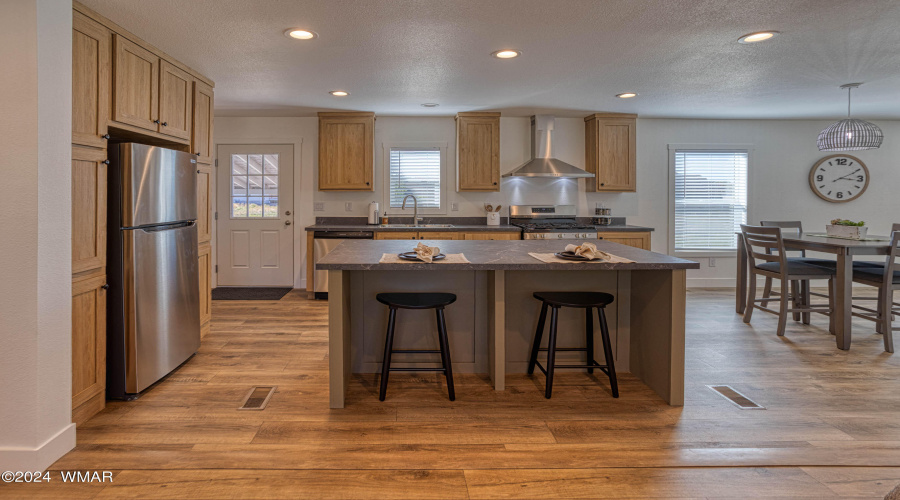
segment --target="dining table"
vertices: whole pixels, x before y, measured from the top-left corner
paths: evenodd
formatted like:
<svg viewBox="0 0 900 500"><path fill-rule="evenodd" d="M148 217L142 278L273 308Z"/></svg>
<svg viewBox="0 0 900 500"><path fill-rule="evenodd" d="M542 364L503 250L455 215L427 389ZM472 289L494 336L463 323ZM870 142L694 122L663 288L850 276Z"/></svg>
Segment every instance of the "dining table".
<svg viewBox="0 0 900 500"><path fill-rule="evenodd" d="M852 298L853 258L861 256L869 256L888 255L890 250L890 238L886 236L870 235L860 240L827 236L823 234L809 233L782 233L782 240L787 251L796 250L812 251L835 255L836 259L836 271L834 293L834 327L837 347L842 350L849 350L851 344L852 322ZM738 243L736 287L736 313L743 314L747 305L748 259L744 245ZM737 233L740 242L740 233Z"/></svg>

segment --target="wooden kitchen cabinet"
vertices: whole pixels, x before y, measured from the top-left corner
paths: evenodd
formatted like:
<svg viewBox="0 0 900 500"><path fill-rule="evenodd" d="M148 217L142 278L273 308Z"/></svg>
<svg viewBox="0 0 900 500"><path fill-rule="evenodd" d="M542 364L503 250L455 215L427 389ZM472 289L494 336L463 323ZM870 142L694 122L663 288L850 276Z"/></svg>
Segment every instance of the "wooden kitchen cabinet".
<svg viewBox="0 0 900 500"><path fill-rule="evenodd" d="M319 112L318 190L323 191L374 191L373 166L374 144L374 112Z"/></svg>
<svg viewBox="0 0 900 500"><path fill-rule="evenodd" d="M213 196L213 170L212 165L197 163L197 221L198 243L202 244L211 241L211 230L213 223L214 206L212 206Z"/></svg>
<svg viewBox="0 0 900 500"><path fill-rule="evenodd" d="M157 55L116 33L114 37L113 98L113 110L112 117L114 121L156 132L158 128L159 65L160 59Z"/></svg>
<svg viewBox="0 0 900 500"><path fill-rule="evenodd" d="M211 244L207 242L199 245L198 254L199 283L200 293L200 313L201 337L209 332L209 324L211 317L211 282L212 276L211 253Z"/></svg>
<svg viewBox="0 0 900 500"><path fill-rule="evenodd" d="M77 12L73 12L73 42L72 89L73 104L72 117L72 144L102 148L106 147L109 116L110 112L111 44L111 32L100 24Z"/></svg>
<svg viewBox="0 0 900 500"><path fill-rule="evenodd" d="M74 275L87 274L93 271L105 274L106 256L107 206L107 150L78 147L72 149L71 178L72 200L71 222L72 254L72 271Z"/></svg>
<svg viewBox="0 0 900 500"><path fill-rule="evenodd" d="M598 232L598 238L607 241L634 247L650 251L651 232L622 232Z"/></svg>
<svg viewBox="0 0 900 500"><path fill-rule="evenodd" d="M457 134L457 191L500 191L500 113L484 112L465 112L456 114Z"/></svg>
<svg viewBox="0 0 900 500"><path fill-rule="evenodd" d="M159 104L158 118L160 123L157 132L182 139L190 140L192 131L193 93L193 79L191 75L164 60L160 60L159 67L159 88L158 92Z"/></svg>
<svg viewBox="0 0 900 500"><path fill-rule="evenodd" d="M374 240L413 240L418 239L418 232L414 231L392 232L378 231L374 233Z"/></svg>
<svg viewBox="0 0 900 500"><path fill-rule="evenodd" d="M106 276L102 275L73 282L72 287L72 400L73 422L80 424L105 407L106 357Z"/></svg>
<svg viewBox="0 0 900 500"><path fill-rule="evenodd" d="M438 232L434 231L422 231L418 233L418 239L423 240L455 240L459 239L460 233L451 231L442 231Z"/></svg>
<svg viewBox="0 0 900 500"><path fill-rule="evenodd" d="M625 192L636 192L636 121L637 115L616 113L597 113L585 117L585 142L586 154L585 169L595 175L595 179L587 179L586 191Z"/></svg>
<svg viewBox="0 0 900 500"><path fill-rule="evenodd" d="M464 240L520 240L522 235L518 232L472 232L470 233L464 233Z"/></svg>
<svg viewBox="0 0 900 500"><path fill-rule="evenodd" d="M213 147L213 121L214 95L213 88L199 81L194 81L193 104L193 119L192 152L198 156L197 163L211 165L214 156Z"/></svg>

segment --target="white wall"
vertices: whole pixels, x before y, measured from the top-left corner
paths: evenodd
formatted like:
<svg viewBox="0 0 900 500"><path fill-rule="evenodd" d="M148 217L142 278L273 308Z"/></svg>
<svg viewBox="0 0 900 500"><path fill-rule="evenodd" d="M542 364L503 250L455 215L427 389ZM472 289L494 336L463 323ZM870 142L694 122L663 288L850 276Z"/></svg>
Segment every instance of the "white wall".
<svg viewBox="0 0 900 500"><path fill-rule="evenodd" d="M869 167L872 178L868 191L858 200L844 204L828 203L815 196L808 187L808 172L812 165L826 154L818 151L815 144L817 133L832 122L809 120L711 120L639 119L637 127L637 193L585 193L584 180L553 179L503 178L500 193L456 193L453 171L447 203L458 202L459 212L448 211L447 216L482 216L484 202L495 204L576 204L579 216L591 216L596 202L612 208L613 216L625 216L630 224L653 227L652 249L660 252L669 253L669 185L668 144L752 144L754 148L749 175L749 222L756 223L762 219L800 219L807 230L824 230L824 223L836 217L866 220L873 233L885 234L893 220L900 220L900 204L895 193L900 193L900 121L878 121L885 134L885 143L880 150L855 152ZM378 201L384 208L382 144L395 141L412 142L447 142L449 155L447 165L455 169L455 123L453 117L385 117L377 117L375 128L375 192L320 192L316 191L317 119L313 117L297 118L216 118L216 139L217 143L251 141L244 134L261 138L270 131L275 135L267 142L279 142L284 137L303 142L305 148L296 178L304 180L301 203L295 200L296 212L305 218L297 221L298 228L319 216L365 216L369 201ZM530 154L530 120L526 117L501 117L501 172L508 172L526 161ZM584 167L584 123L582 118L556 118L553 156L579 167ZM703 267L689 273L689 286L734 286L735 258L718 257L716 267L710 269L707 258L696 258ZM323 212L312 212L312 201L325 203ZM344 210L347 201L352 202L352 211ZM390 215L400 211L387 209ZM305 251L297 248L295 256Z"/></svg>
<svg viewBox="0 0 900 500"><path fill-rule="evenodd" d="M75 445L75 428L71 421L71 203L70 167L71 163L71 2L60 0L17 0L0 4L0 59L16 70L0 73L0 95L5 96L0 121L0 137L4 138L0 159L5 195L0 198L4 235L0 242L0 270L0 391L0 470L43 470Z"/></svg>

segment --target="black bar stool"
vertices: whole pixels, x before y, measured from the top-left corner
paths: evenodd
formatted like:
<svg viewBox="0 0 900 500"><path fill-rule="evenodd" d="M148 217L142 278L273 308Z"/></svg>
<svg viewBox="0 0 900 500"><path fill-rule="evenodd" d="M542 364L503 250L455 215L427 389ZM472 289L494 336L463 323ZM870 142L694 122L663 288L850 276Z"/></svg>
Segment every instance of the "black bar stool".
<svg viewBox="0 0 900 500"><path fill-rule="evenodd" d="M532 375L537 365L546 376L546 385L545 398L551 399L554 368L586 368L591 374L596 367L609 376L613 397L619 397L613 357L604 307L614 301L614 295L600 292L537 292L532 295L543 303L536 331L527 374ZM586 312L586 348L556 348L558 311L560 307L584 308ZM600 365L593 359L594 345L592 308L598 309L601 334L606 361L606 365ZM586 351L587 362L583 365L556 365L555 360L557 351ZM540 348L548 307L552 308L550 323L550 330L547 348ZM547 369L537 361L538 351L547 351Z"/></svg>
<svg viewBox="0 0 900 500"><path fill-rule="evenodd" d="M417 372L428 371L441 372L446 376L449 396L450 401L455 401L455 396L450 356L444 312L444 307L456 301L456 295L449 293L381 293L376 296L377 300L390 308L387 330L379 397L380 401L385 400L389 371L404 371ZM393 340L397 309L435 309L436 315L440 350L425 350L393 349ZM442 368L390 368L392 353L437 353L441 355Z"/></svg>

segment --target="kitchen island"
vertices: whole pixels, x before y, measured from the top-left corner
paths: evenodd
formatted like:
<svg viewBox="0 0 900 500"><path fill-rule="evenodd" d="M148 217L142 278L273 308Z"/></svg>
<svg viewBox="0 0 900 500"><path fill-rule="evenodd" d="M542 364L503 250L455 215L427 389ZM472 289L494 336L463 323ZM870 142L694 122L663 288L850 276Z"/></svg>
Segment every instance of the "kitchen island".
<svg viewBox="0 0 900 500"><path fill-rule="evenodd" d="M616 301L606 308L617 371L633 373L671 405L684 404L685 271L700 267L694 262L601 240L592 240L600 250L634 261L630 263L587 262L542 262L528 253L552 253L564 250L563 241L423 241L447 254L464 254L469 263L379 263L383 255L412 251L413 245L407 241L352 240L343 242L316 264L316 269L328 271L329 297L329 384L331 408L343 408L350 373L379 373L388 310L374 299L380 292L447 292L457 294L457 301L445 309L454 372L488 373L496 390L504 390L506 373L524 373L540 307L531 294L536 291L600 291L614 294ZM395 346L410 349L430 349L436 345L433 314L428 311L403 310L398 316ZM559 321L559 347L583 345L584 315L581 311L562 309ZM394 365L414 368L438 366L432 356ZM595 359L603 359L601 342L595 342Z"/></svg>

